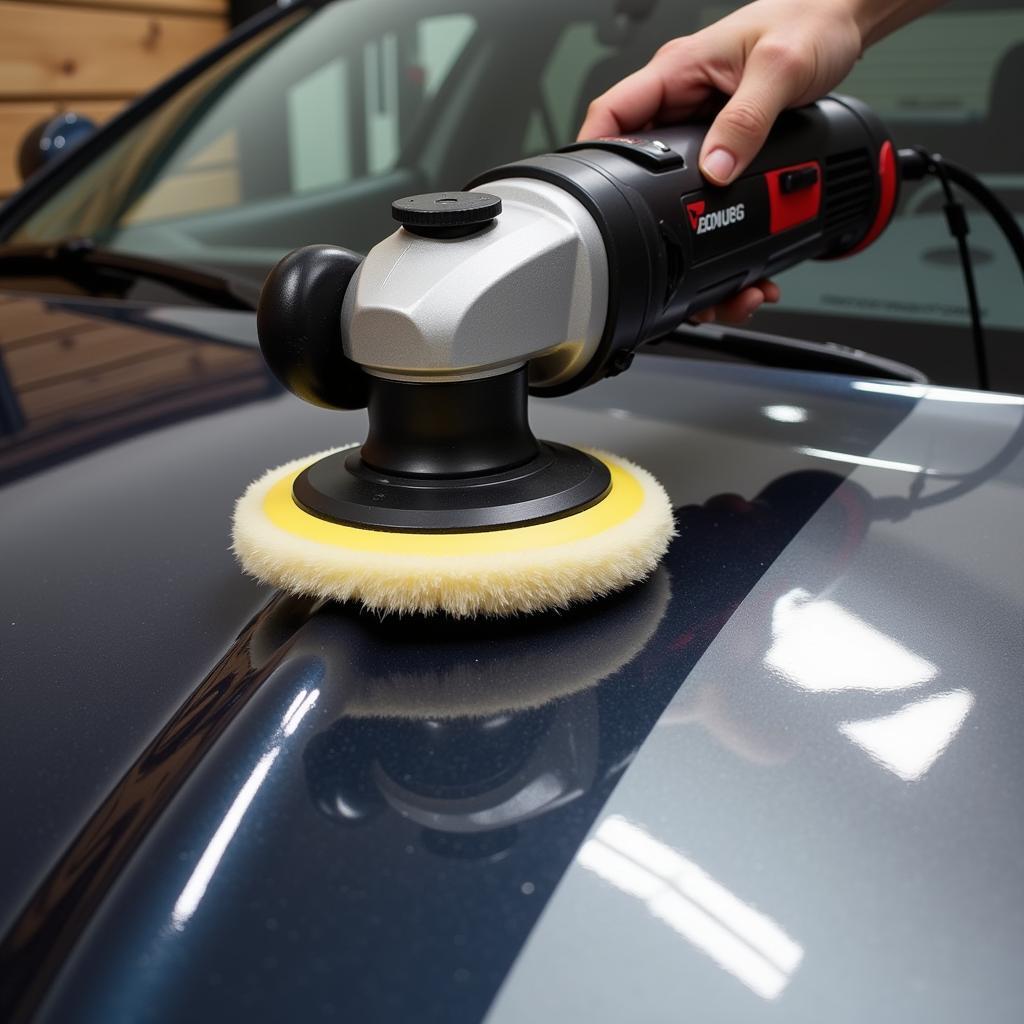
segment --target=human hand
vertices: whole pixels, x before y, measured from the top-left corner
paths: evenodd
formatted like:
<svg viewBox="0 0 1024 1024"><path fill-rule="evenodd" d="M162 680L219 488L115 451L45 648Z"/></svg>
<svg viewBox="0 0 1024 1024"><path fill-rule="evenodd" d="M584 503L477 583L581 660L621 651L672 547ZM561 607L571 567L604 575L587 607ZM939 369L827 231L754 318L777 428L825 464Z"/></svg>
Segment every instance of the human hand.
<svg viewBox="0 0 1024 1024"><path fill-rule="evenodd" d="M634 131L658 124L676 124L717 114L701 149L700 170L708 180L721 186L732 182L742 173L762 146L778 114L785 108L813 102L835 87L853 67L864 45L854 0L756 0L697 33L672 40L660 48L648 64L593 101L578 137L583 139ZM730 97L723 107L721 97Z"/></svg>
<svg viewBox="0 0 1024 1024"><path fill-rule="evenodd" d="M716 185L728 185L744 171L763 144L778 114L785 108L813 102L833 88L845 77L863 51L865 26L856 15L863 14L863 0L757 0L699 32L667 42L646 65L591 102L579 139L619 134L716 115L703 144L699 167L705 178ZM746 319L764 303L779 301L779 288L765 280L718 306L698 314L696 320L738 322Z"/></svg>

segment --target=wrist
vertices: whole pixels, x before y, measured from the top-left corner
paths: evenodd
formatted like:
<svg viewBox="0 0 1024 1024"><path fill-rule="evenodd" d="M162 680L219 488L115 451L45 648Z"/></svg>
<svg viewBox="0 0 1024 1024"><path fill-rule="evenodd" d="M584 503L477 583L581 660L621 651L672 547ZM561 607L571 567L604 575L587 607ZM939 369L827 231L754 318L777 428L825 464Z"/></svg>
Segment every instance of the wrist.
<svg viewBox="0 0 1024 1024"><path fill-rule="evenodd" d="M877 42L914 18L940 5L945 0L843 0L860 34L863 49Z"/></svg>
<svg viewBox="0 0 1024 1024"><path fill-rule="evenodd" d="M892 0L844 0L851 16L859 32L862 42L862 50L880 37L880 30L884 21L892 12L892 8L898 5Z"/></svg>

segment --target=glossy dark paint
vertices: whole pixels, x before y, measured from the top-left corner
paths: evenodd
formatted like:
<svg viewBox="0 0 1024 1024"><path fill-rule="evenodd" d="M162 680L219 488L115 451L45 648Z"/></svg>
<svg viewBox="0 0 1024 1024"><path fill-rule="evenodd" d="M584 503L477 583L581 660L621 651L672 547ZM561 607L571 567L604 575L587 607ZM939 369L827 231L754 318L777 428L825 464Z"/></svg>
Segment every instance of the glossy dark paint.
<svg viewBox="0 0 1024 1024"><path fill-rule="evenodd" d="M221 435L222 459L211 464L203 457L225 411L280 392L245 333L254 334L253 317L228 313L56 299L8 294L0 295L0 336L12 370L34 377L22 390L10 392L28 422L0 439L0 540L3 544L1 670L9 734L0 745L2 771L18 784L4 787L4 804L15 820L29 823L17 844L4 844L0 920L5 928L44 874L153 736L207 673L266 598L234 570L224 523L210 533L198 527L210 512L200 490L228 516L240 482L259 469L256 463L225 479L223 462L232 460L230 435ZM109 347L102 362L79 363L79 348L88 338ZM144 388L135 375L147 355L157 359L154 377ZM15 362L35 347L41 350L40 367ZM190 336L185 325L198 313L204 322ZM168 379L168 364L181 371Z"/></svg>
<svg viewBox="0 0 1024 1024"><path fill-rule="evenodd" d="M764 468L737 464L733 477L746 499L713 496L702 463L730 457L763 421L737 416L743 401L792 400L809 407L840 450L867 453L914 404L904 397L855 395L841 379L702 365L650 355L628 374L563 402L535 404L534 419L543 436L611 444L660 473L681 505L682 536L652 583L575 613L490 626L373 619L350 608L313 608L291 599L264 608L268 595L241 575L227 550L230 508L247 482L270 464L363 435L364 416L316 411L287 396L267 398L137 435L9 485L0 494L0 536L5 544L4 671L9 713L0 769L20 782L3 793L5 818L34 826L5 853L0 912L11 923L34 891L38 901L7 938L5 955L29 948L26 975L5 969L14 1005L30 1006L72 950L47 1012L60 1019L212 1017L242 1010L266 1019L362 1010L393 1018L475 1019L486 1008L545 901L636 749L699 655L772 560L842 478L833 474L791 475L810 461L786 444L775 452L778 482L763 489ZM181 931L173 918L189 879L210 868L210 844L242 796L250 802ZM687 420L707 426L702 450L670 447ZM216 334L225 314L186 311L200 337ZM301 691L321 691L292 727L286 713ZM276 747L263 786L245 783ZM181 323L180 311L150 310L149 321ZM617 426L613 407L647 419ZM857 532L854 516L836 534Z"/></svg>
<svg viewBox="0 0 1024 1024"><path fill-rule="evenodd" d="M258 693L210 756L180 765L196 772L146 838L134 864L116 863L116 888L91 927L47 1013L54 1019L211 1019L240 1012L262 1019L329 1018L342 1011L356 1019L470 1021L481 1018L580 842L648 732L732 609L841 478L811 471L781 481L751 505L730 498L679 511L681 534L654 579L613 599L563 615L538 616L510 623L477 624L421 619L385 620L331 603L316 609L297 598L272 606L246 631L228 660L252 681L262 672ZM252 798L239 822L231 812ZM80 865L78 843L66 859ZM217 835L238 846L221 851ZM752 531L755 545L736 544Z"/></svg>
<svg viewBox="0 0 1024 1024"><path fill-rule="evenodd" d="M11 480L133 435L240 402L280 392L257 351L253 317L228 310L164 307L134 302L0 292L0 481Z"/></svg>
<svg viewBox="0 0 1024 1024"><path fill-rule="evenodd" d="M27 1015L43 997L79 935L180 786L264 679L248 655L254 620L151 743L94 814L69 849L31 899L0 948L4 968L0 991L0 1003L11 1016ZM273 614L273 601L264 614Z"/></svg>
<svg viewBox="0 0 1024 1024"><path fill-rule="evenodd" d="M1024 891L1020 883L1024 789L1022 671L1024 664L1024 553L1020 517L1024 486L1024 399L1008 395L902 388L922 396L914 408L812 518L749 593L670 703L604 808L519 957L486 1020L488 1024L517 1024L521 1021L671 1021L820 1023L1014 1021L1020 1017ZM855 493L871 524L839 546L833 515ZM891 391L893 386L865 381L852 384L861 392ZM849 458L834 449L822 458Z"/></svg>

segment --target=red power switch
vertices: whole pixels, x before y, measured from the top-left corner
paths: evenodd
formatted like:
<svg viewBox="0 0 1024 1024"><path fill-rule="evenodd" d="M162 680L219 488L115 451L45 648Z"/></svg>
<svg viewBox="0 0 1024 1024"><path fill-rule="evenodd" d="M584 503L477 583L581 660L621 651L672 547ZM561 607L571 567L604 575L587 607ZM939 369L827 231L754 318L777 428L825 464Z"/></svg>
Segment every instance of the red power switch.
<svg viewBox="0 0 1024 1024"><path fill-rule="evenodd" d="M767 172L765 176L770 202L770 230L772 234L783 232L818 216L821 204L821 171L818 162L809 162Z"/></svg>

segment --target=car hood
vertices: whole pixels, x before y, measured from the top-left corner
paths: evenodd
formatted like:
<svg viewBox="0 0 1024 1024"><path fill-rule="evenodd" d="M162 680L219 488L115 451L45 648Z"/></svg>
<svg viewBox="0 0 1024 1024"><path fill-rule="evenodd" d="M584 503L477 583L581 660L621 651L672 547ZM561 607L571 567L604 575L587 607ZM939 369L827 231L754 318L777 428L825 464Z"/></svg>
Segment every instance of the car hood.
<svg viewBox="0 0 1024 1024"><path fill-rule="evenodd" d="M377 616L269 592L241 574L228 549L231 506L248 482L269 466L363 436L363 414L319 411L275 390L259 366L251 316L23 298L40 316L30 337L60 337L67 317L121 330L123 345L168 344L178 353L230 352L231 373L246 386L155 418L159 387L120 426L98 429L91 444L53 442L37 460L23 446L39 443L29 418L4 444L11 471L0 502L4 648L3 812L26 827L7 849L0 891L7 1005L41 1005L52 1019L212 1019L227 1016L443 1020L752 1018L847 1019L892 1015L957 1020L983 996L996 1015L1011 1005L1024 904L1017 881L1022 574L1020 399L642 355L627 375L531 410L539 436L615 450L660 477L676 505L679 534L662 566L646 584L572 612L493 623ZM5 332L3 352L25 416L24 366ZM182 400L221 378L209 366L178 389Z"/></svg>

